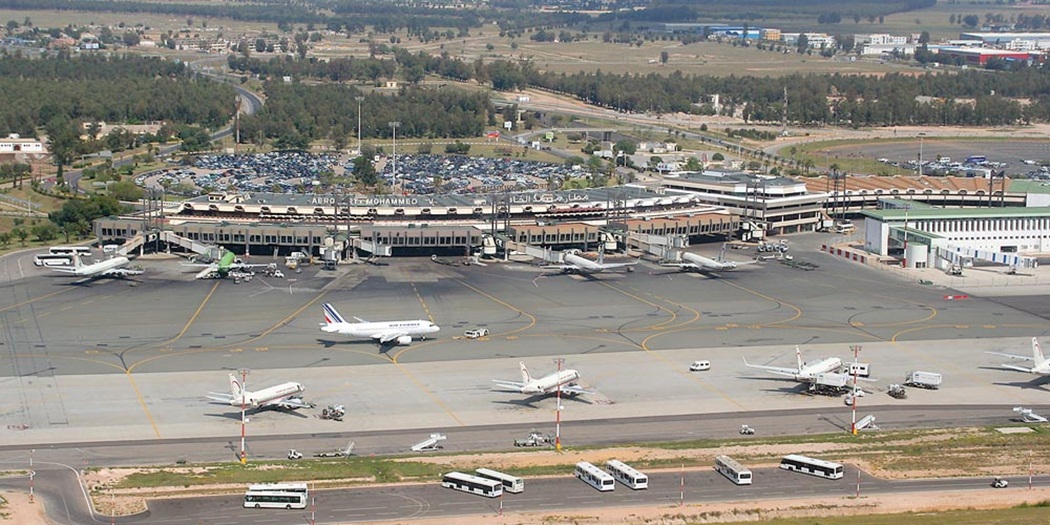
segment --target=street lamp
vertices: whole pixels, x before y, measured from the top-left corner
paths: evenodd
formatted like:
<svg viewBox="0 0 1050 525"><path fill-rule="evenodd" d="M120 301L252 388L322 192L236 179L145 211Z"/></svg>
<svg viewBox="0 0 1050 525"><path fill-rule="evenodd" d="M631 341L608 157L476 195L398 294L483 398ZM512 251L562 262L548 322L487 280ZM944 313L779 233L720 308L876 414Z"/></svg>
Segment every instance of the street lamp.
<svg viewBox="0 0 1050 525"><path fill-rule="evenodd" d="M240 390L239 394L241 398L241 429L240 452L240 462L243 466L247 463L246 448L246 425L247 421L246 416L246 378L249 370L245 368L240 370L241 379Z"/></svg>
<svg viewBox="0 0 1050 525"><path fill-rule="evenodd" d="M918 159L917 175L923 175L922 164L923 139L925 135L924 131L917 134L920 141L920 145Z"/></svg>
<svg viewBox="0 0 1050 525"><path fill-rule="evenodd" d="M393 165L392 169L393 175L393 185L396 190L397 184L396 157L396 129L401 123L397 121L391 121L387 123L392 129L392 136L393 144L392 149Z"/></svg>
<svg viewBox="0 0 1050 525"><path fill-rule="evenodd" d="M358 114L357 112L358 122L357 147L358 155L362 155L362 142L362 120L361 116L362 108L363 96L358 96L354 98L358 104Z"/></svg>

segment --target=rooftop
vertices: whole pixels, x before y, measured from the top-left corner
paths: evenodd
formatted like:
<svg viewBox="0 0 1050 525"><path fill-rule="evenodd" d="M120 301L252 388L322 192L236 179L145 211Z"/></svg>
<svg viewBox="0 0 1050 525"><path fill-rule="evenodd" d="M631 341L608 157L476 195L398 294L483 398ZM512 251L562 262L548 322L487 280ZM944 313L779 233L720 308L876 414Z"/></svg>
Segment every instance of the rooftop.
<svg viewBox="0 0 1050 525"><path fill-rule="evenodd" d="M907 215L908 220L917 219L956 219L979 218L1025 218L1046 217L1050 216L1050 207L995 207L991 208L970 208L966 209L954 208L865 210L861 212L864 216L874 218L885 222L898 221L903 221Z"/></svg>

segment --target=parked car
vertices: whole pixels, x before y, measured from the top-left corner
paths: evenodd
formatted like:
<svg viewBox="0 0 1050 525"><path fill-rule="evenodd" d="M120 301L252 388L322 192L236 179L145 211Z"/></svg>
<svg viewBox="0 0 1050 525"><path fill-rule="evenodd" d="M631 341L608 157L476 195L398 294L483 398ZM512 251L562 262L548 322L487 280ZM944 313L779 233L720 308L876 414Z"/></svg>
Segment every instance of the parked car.
<svg viewBox="0 0 1050 525"><path fill-rule="evenodd" d="M477 328L464 331L464 336L469 339L475 339L487 336L489 335L489 330L485 328Z"/></svg>
<svg viewBox="0 0 1050 525"><path fill-rule="evenodd" d="M703 360L699 361L696 361L691 364L689 370L693 372L710 370L711 366L710 361Z"/></svg>

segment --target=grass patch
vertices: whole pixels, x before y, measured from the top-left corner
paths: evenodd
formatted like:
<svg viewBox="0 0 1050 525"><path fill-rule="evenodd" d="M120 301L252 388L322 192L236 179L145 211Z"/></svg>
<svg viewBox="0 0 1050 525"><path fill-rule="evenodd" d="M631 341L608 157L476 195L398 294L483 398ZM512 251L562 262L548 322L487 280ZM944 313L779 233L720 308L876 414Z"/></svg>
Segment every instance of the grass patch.
<svg viewBox="0 0 1050 525"><path fill-rule="evenodd" d="M766 519L762 522L769 525L923 525L931 523L949 523L953 525L1043 524L1047 523L1047 512L1042 506L1020 506L1006 509L984 510L960 510L936 512L917 512L890 514L858 515L829 517L823 516L818 518L810 517Z"/></svg>

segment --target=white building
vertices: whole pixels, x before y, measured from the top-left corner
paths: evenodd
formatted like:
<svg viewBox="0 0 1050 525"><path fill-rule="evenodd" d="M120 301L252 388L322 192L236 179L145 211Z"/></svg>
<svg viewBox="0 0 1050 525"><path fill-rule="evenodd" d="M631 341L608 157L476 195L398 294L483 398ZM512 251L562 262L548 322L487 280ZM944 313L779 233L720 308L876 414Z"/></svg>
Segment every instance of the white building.
<svg viewBox="0 0 1050 525"><path fill-rule="evenodd" d="M0 140L0 154L9 153L44 153L44 149L43 145L40 141L33 139L26 139L22 138L17 134L12 134L5 138Z"/></svg>
<svg viewBox="0 0 1050 525"><path fill-rule="evenodd" d="M897 36L886 34L858 34L853 38L857 44L886 45L902 45L908 43L908 38L904 36Z"/></svg>

